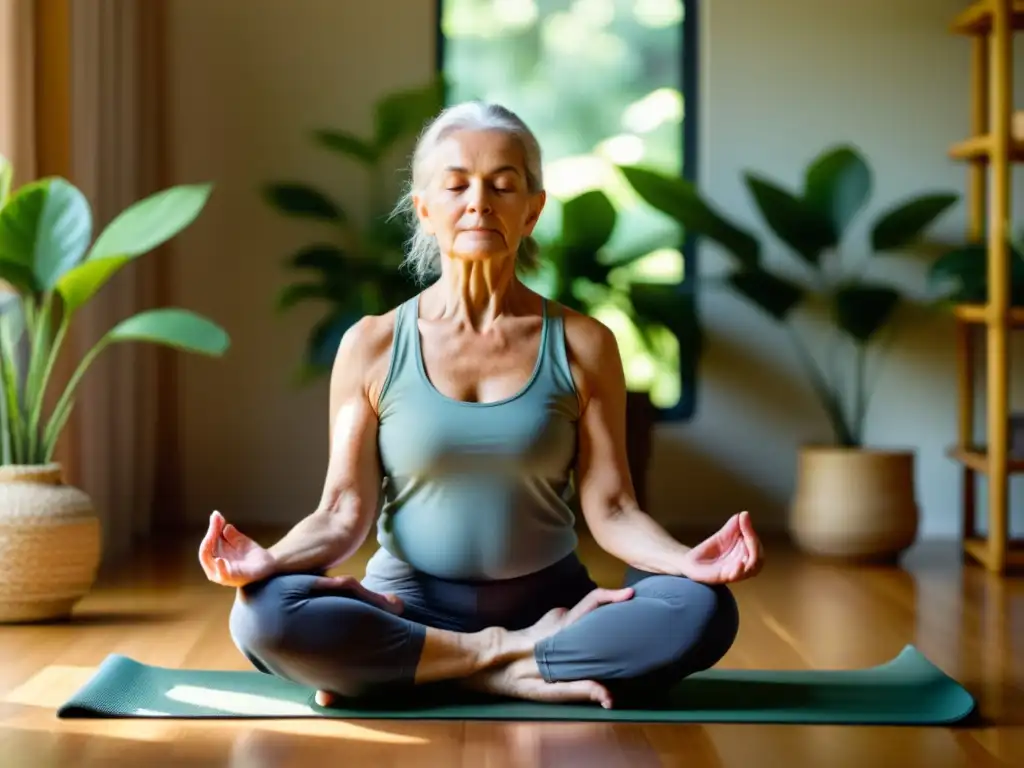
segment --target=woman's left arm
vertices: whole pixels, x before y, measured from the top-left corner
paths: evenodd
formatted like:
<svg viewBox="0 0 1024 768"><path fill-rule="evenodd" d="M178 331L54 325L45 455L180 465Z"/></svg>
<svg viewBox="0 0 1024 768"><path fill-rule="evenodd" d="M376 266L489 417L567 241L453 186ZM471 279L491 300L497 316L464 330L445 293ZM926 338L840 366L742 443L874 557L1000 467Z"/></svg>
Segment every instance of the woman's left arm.
<svg viewBox="0 0 1024 768"><path fill-rule="evenodd" d="M687 576L690 547L681 544L638 506L626 452L626 388L624 372L615 337L608 328L595 319L573 312L567 312L565 333L573 373L580 395L581 408L577 473L578 489L583 515L598 545L606 551L631 566L647 572Z"/></svg>

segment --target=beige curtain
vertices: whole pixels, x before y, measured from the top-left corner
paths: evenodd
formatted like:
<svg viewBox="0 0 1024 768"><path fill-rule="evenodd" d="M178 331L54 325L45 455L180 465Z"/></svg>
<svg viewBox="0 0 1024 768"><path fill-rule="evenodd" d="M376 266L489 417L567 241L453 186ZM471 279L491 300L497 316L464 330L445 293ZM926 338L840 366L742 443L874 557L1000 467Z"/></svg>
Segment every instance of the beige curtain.
<svg viewBox="0 0 1024 768"><path fill-rule="evenodd" d="M97 232L125 207L162 187L160 44L161 0L91 0L71 3L72 139L72 178L92 202ZM107 561L125 555L138 538L152 530L158 427L157 351L147 344L108 346L83 381L77 404L78 427L75 442L80 484L92 497L102 517ZM149 253L126 268L82 311L76 335L78 357L116 322L158 304L161 253Z"/></svg>
<svg viewBox="0 0 1024 768"><path fill-rule="evenodd" d="M16 186L44 175L64 175L81 188L92 204L97 234L120 210L163 186L162 40L163 0L0 0L0 151L16 164ZM156 482L161 482L160 498L173 500L174 474L173 410L158 404L173 403L173 356L146 345L111 346L98 358L80 387L73 416L57 450L67 481L83 488L93 498L103 525L106 562L119 559L131 551L133 543L153 530ZM168 303L165 254L152 252L122 272L79 315L55 375L54 390L59 392L75 364L92 344L116 322L145 308Z"/></svg>
<svg viewBox="0 0 1024 768"><path fill-rule="evenodd" d="M14 164L16 173L15 184L19 185L35 177L36 172L35 141L35 103L34 94L35 82L33 61L34 51L34 16L32 3L18 0L0 0L0 152Z"/></svg>

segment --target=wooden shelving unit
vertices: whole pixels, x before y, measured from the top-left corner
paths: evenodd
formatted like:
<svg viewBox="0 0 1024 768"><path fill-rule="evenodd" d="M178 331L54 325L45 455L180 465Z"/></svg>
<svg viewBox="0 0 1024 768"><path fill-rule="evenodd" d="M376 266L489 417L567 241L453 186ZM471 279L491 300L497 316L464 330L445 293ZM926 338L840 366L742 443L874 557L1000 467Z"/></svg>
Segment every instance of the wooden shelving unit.
<svg viewBox="0 0 1024 768"><path fill-rule="evenodd" d="M958 391L959 400L958 443L949 453L963 468L962 516L964 553L996 574L1024 566L1024 542L1012 541L1009 531L1009 475L1024 472L1024 462L1009 456L1009 336L1014 328L1024 328L1024 310L1010 307L1008 236L1011 223L1011 163L1024 161L1024 144L1012 136L1014 31L1024 30L1024 0L975 0L952 22L952 32L972 38L971 137L952 146L949 156L968 163L968 236L973 239L987 238L988 295L986 304L957 307ZM974 343L983 327L986 343L986 446L974 446L975 356ZM976 523L977 474L988 476L987 537L979 536Z"/></svg>

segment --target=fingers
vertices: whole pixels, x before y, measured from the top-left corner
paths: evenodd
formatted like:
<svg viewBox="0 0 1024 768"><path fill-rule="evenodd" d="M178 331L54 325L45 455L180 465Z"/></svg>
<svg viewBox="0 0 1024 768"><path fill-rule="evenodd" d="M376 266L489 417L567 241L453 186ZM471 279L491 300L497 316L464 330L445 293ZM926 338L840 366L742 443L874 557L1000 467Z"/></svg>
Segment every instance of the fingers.
<svg viewBox="0 0 1024 768"><path fill-rule="evenodd" d="M249 537L242 533L232 524L226 524L223 528L223 536L232 546L238 546L249 543L252 541Z"/></svg>
<svg viewBox="0 0 1024 768"><path fill-rule="evenodd" d="M392 594L385 595L370 590L361 584L358 579L350 575L333 577L327 576L318 578L313 588L317 590L346 592L364 601L396 615L401 614L405 606L399 597Z"/></svg>
<svg viewBox="0 0 1024 768"><path fill-rule="evenodd" d="M220 538L224 522L224 518L216 511L211 514L208 530L200 543L199 552L199 558L202 566L208 578L212 578L216 573L216 568L214 560L217 550L217 543Z"/></svg>
<svg viewBox="0 0 1024 768"><path fill-rule="evenodd" d="M589 593L565 615L568 623L574 622L601 605L625 601L631 599L634 593L632 588L613 590L598 588Z"/></svg>
<svg viewBox="0 0 1024 768"><path fill-rule="evenodd" d="M758 536L753 527L749 513L745 511L740 514L740 524L747 550L746 567L749 575L754 575L760 570L763 560L763 546Z"/></svg>

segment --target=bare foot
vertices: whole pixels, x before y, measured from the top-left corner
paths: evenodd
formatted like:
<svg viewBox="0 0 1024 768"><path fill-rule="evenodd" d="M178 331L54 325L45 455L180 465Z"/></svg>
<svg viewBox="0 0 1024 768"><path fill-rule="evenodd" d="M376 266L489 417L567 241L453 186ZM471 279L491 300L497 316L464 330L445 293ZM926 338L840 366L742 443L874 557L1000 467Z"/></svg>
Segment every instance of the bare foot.
<svg viewBox="0 0 1024 768"><path fill-rule="evenodd" d="M592 701L607 709L612 707L612 697L605 687L594 681L585 680L558 682L548 682L544 680L533 657L526 657L499 668L486 671L470 677L465 682L466 687L494 695L544 702L569 702Z"/></svg>
<svg viewBox="0 0 1024 768"><path fill-rule="evenodd" d="M466 682L468 687L492 694L539 701L561 702L574 701L593 701L606 708L612 708L612 697L605 687L594 681L584 680L549 683L543 679L533 654L533 649L537 643L561 631L601 605L628 600L634 595L631 588L617 590L595 589L571 609L558 608L547 613L534 625L519 632L509 634L521 637L530 642L530 652L501 666L484 670L468 678Z"/></svg>
<svg viewBox="0 0 1024 768"><path fill-rule="evenodd" d="M549 701L593 700L611 707L611 697L601 685L587 681L580 681L552 684L543 680L533 656L535 646L543 640L559 632L601 605L632 599L633 590L629 588L614 590L599 588L589 593L572 609L558 608L551 610L533 625L522 630L510 631L500 628L491 628L472 637L481 647L473 652L478 654L479 662L475 667L478 671L466 677L470 687L501 695ZM339 698L332 692L321 690L316 693L315 701L322 707L332 706Z"/></svg>

